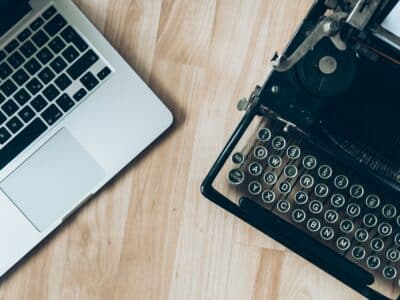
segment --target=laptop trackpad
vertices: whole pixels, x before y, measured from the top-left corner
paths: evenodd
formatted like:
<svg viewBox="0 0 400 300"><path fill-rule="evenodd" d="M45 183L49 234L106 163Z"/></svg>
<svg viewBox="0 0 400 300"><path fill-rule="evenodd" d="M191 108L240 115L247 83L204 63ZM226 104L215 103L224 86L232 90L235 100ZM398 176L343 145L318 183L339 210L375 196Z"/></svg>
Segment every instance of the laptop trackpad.
<svg viewBox="0 0 400 300"><path fill-rule="evenodd" d="M84 200L105 175L104 171L92 157L66 129L62 129L9 176L4 181L0 183L0 187L30 221L40 231L45 231L48 227L56 222L81 201Z"/></svg>

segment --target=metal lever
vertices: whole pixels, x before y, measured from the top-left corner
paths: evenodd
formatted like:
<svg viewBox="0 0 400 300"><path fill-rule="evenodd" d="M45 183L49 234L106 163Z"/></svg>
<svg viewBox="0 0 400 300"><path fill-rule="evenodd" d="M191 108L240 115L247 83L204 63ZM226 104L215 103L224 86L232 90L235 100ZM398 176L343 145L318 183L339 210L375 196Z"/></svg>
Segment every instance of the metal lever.
<svg viewBox="0 0 400 300"><path fill-rule="evenodd" d="M279 72L283 72L289 70L293 66L311 50L325 37L330 37L333 43L337 49L343 51L347 49L347 45L342 41L339 34L342 20L346 19L348 16L348 14L343 12L333 13L331 16L324 17L315 28L307 37L303 42L289 58L283 55L276 58L272 61L274 70Z"/></svg>

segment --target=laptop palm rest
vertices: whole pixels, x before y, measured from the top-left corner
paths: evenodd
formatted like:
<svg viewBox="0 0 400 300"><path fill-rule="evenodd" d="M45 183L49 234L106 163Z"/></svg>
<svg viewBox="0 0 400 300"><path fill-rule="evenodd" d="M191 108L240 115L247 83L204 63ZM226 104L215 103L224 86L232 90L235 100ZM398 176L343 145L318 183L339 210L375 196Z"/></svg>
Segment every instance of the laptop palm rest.
<svg viewBox="0 0 400 300"><path fill-rule="evenodd" d="M0 187L11 200L39 231L45 231L49 226L54 224L80 202L85 199L105 175L104 171L90 155L69 132L67 129L62 129L55 135L0 184Z"/></svg>

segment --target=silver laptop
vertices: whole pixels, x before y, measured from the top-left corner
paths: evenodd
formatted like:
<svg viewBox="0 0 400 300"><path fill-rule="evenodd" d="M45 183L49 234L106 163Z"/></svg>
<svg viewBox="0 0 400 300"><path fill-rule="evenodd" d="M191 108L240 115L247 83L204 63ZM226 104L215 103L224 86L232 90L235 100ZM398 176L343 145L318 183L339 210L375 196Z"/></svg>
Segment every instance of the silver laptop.
<svg viewBox="0 0 400 300"><path fill-rule="evenodd" d="M0 0L0 209L0 277L4 274L105 184L170 126L173 120L171 113L151 91L70 0Z"/></svg>

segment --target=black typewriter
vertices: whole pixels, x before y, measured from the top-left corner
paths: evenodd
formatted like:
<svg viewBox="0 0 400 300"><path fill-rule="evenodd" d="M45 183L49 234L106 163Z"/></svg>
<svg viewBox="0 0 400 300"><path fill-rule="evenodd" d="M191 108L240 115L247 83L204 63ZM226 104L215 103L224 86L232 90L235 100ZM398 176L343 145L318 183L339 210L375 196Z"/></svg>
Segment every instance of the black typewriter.
<svg viewBox="0 0 400 300"><path fill-rule="evenodd" d="M202 192L208 198L323 269L368 298L375 299L399 299L400 291L400 2L396 0L320 0L315 2L283 55L276 54L272 61L274 69L262 87L258 86L249 98L239 101L238 108L245 111L244 117L203 183Z"/></svg>

